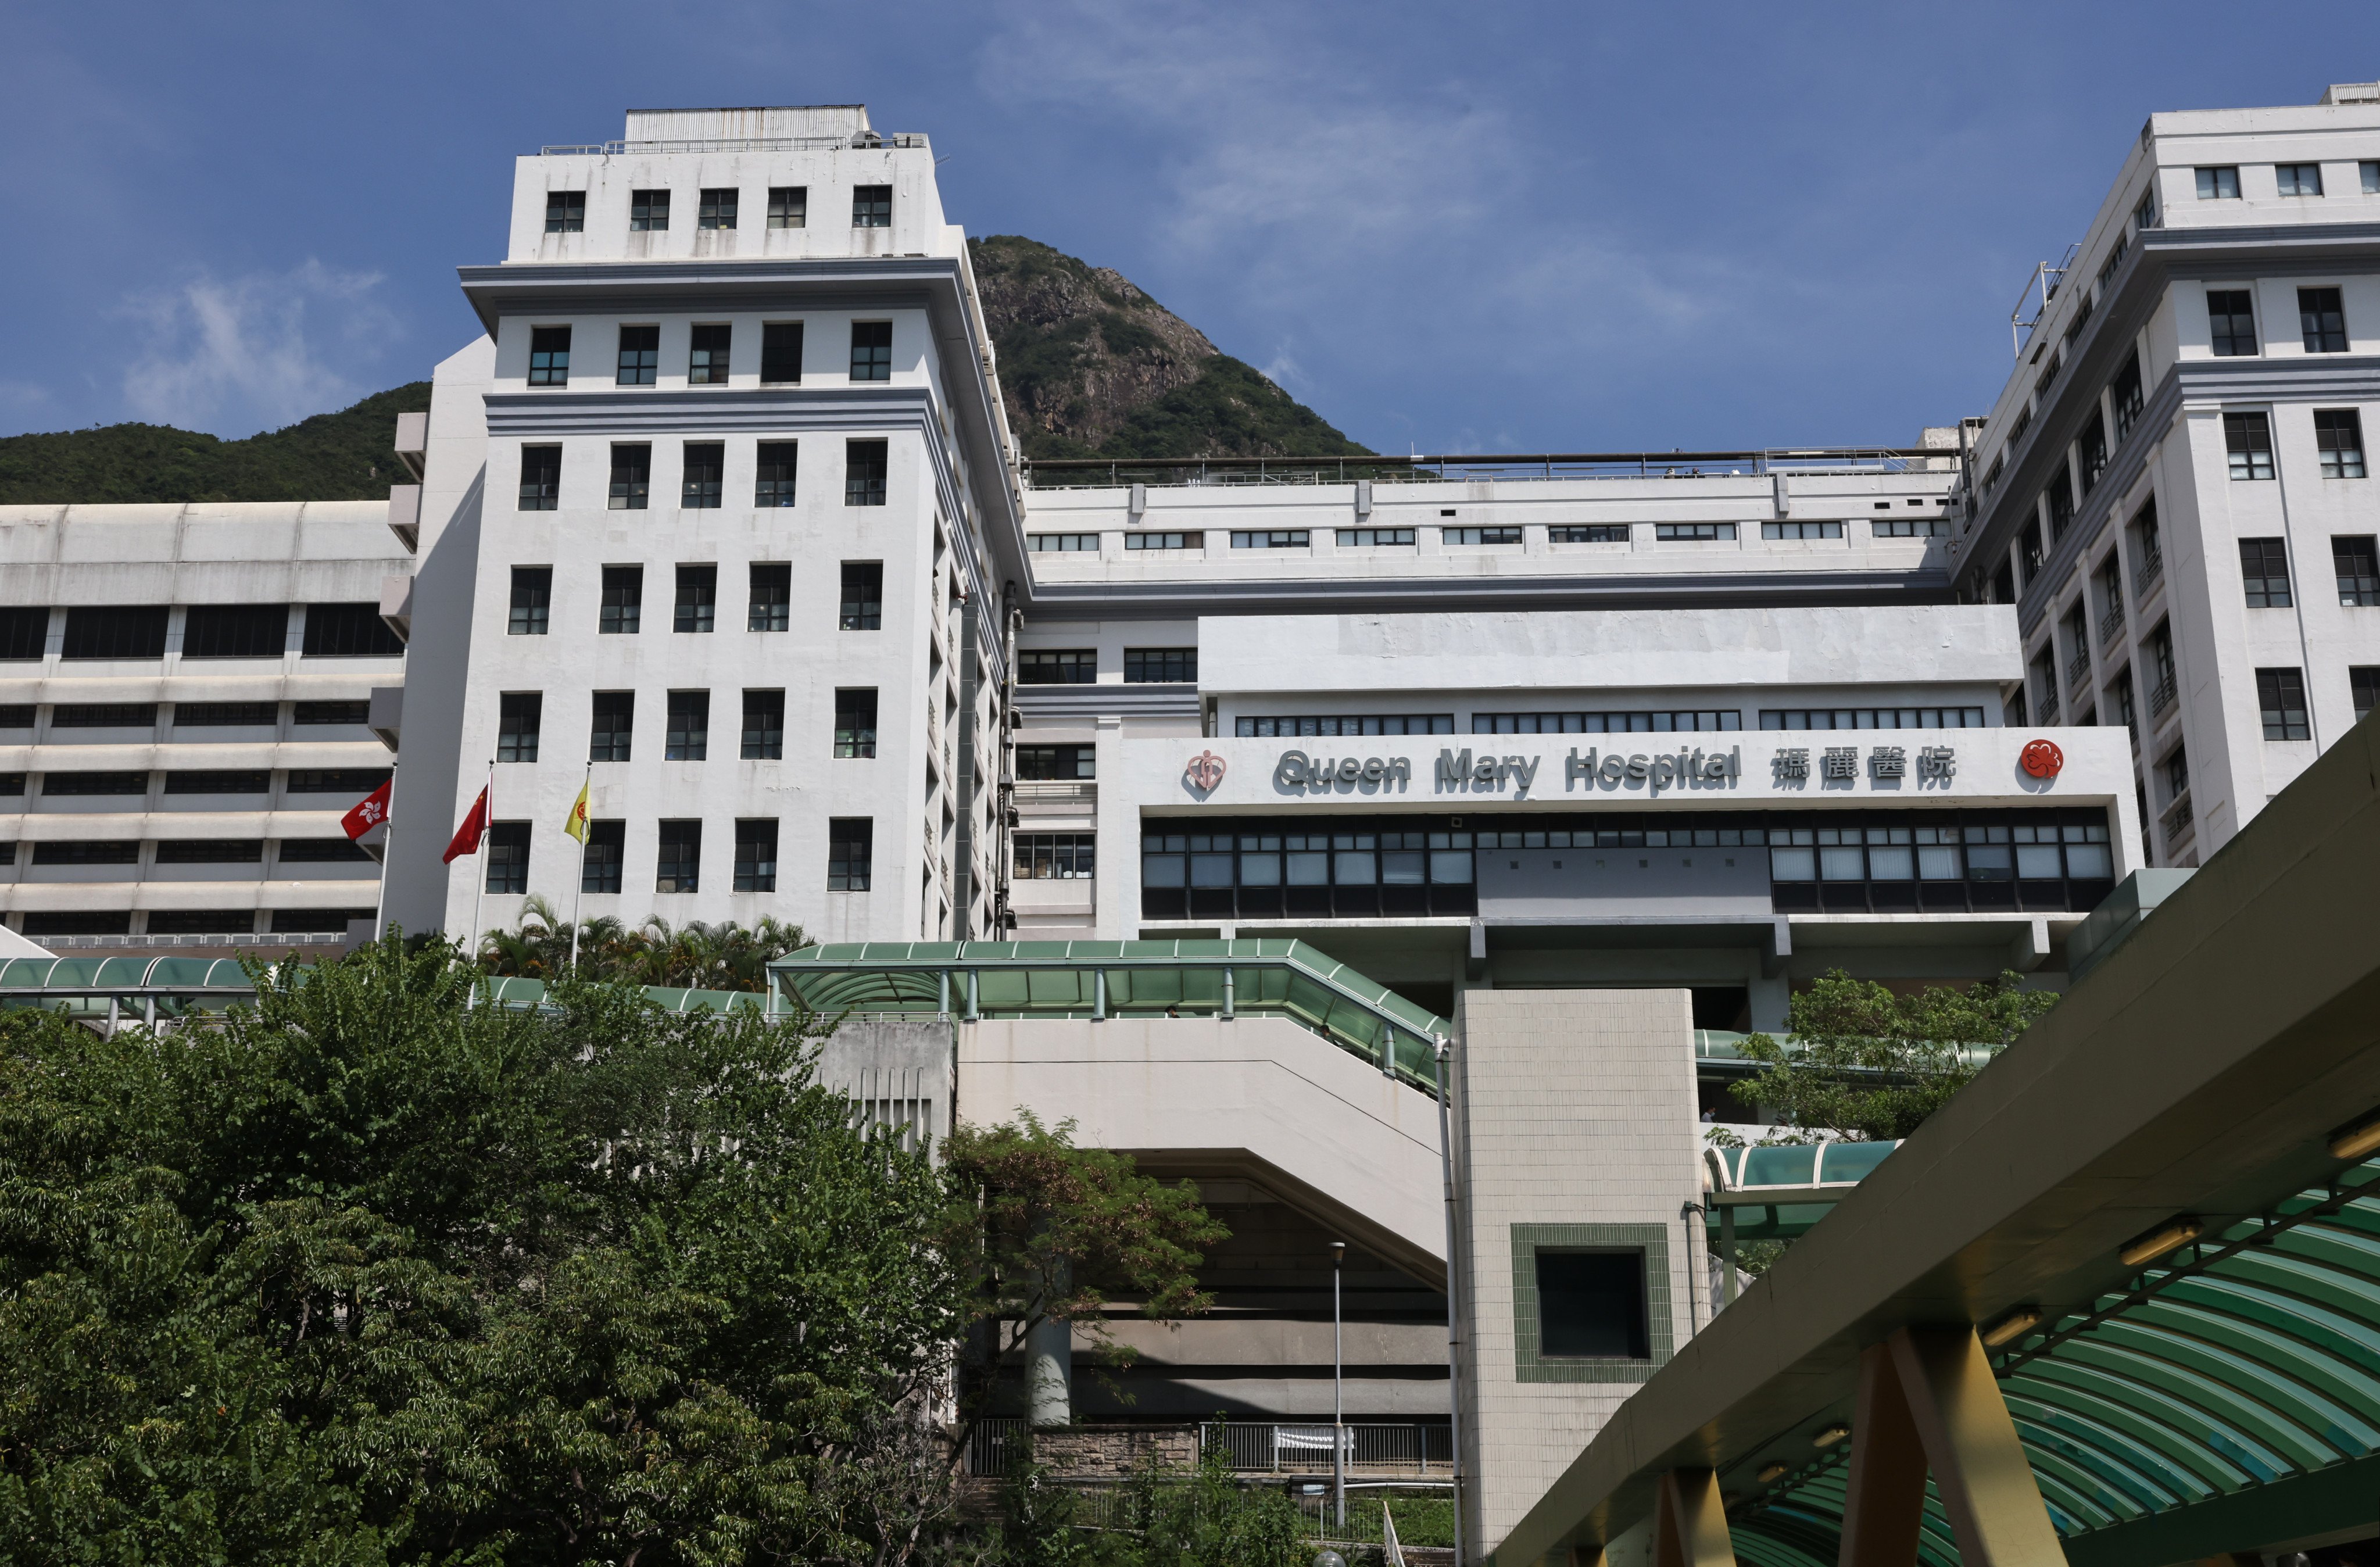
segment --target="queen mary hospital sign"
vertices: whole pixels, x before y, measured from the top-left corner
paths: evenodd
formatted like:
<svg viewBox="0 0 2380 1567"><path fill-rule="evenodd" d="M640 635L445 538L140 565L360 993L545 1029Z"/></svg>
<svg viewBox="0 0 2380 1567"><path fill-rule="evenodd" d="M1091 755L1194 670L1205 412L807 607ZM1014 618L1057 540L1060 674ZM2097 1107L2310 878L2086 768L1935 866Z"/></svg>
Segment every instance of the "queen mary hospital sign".
<svg viewBox="0 0 2380 1567"><path fill-rule="evenodd" d="M1749 758L1744 744L1638 751L1571 747L1562 751L1507 752L1442 746L1434 755L1330 755L1289 747L1270 758L1269 781L1273 795L1314 798L1329 796L1496 796L1514 800L1626 795L1658 798L1681 792L1774 794L1950 791L1969 768L1982 767L1987 778L2001 771L1999 752L2009 752L2010 793L2040 794L2054 786L2058 775L2013 766L2020 749L2046 745L2030 731L1796 732L1791 743L1756 743ZM1220 791L1221 772L1202 771L1184 784L1202 801Z"/></svg>

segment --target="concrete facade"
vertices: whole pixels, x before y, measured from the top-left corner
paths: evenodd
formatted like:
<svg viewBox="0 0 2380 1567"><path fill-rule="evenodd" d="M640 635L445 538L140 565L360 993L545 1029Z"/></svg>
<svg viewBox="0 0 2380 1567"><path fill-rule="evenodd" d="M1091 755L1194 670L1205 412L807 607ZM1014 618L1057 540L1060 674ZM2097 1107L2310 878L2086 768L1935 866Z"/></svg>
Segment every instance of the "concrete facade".
<svg viewBox="0 0 2380 1567"><path fill-rule="evenodd" d="M1700 1217L1687 1209L1702 1197L1694 1070L1683 1048L1692 1027L1689 996L1683 990L1469 990L1458 1021L1463 1035L1455 1104L1461 1294L1466 1310L1459 1365L1466 1537L1488 1548L1506 1535L1615 1410L1697 1331L1709 1302L1694 1306L1704 1263ZM1561 1355L1544 1352L1537 1257L1576 1253L1621 1254L1642 1258L1645 1342L1642 1356Z"/></svg>

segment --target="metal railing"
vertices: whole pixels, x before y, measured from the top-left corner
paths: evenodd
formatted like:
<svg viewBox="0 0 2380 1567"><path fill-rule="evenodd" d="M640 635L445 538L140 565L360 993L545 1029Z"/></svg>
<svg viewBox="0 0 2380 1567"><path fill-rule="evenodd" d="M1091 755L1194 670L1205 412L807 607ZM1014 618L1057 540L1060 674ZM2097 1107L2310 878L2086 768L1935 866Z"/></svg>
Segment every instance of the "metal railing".
<svg viewBox="0 0 2380 1567"><path fill-rule="evenodd" d="M1098 786L1094 781L1020 780L1014 784L1014 797L1018 803L1047 804L1090 804L1096 802Z"/></svg>
<svg viewBox="0 0 2380 1567"><path fill-rule="evenodd" d="M2043 683L2044 688L2040 695L2036 713L2032 722L2044 725L2056 724L2059 716L2059 698L2055 679Z"/></svg>
<svg viewBox="0 0 2380 1567"><path fill-rule="evenodd" d="M2180 841L2192 833L2194 822L2194 815L2190 797L2186 795L2168 808L2160 821L2166 848L2171 852Z"/></svg>
<svg viewBox="0 0 2380 1567"><path fill-rule="evenodd" d="M540 146L540 156L614 156L618 155L753 152L828 151L847 149L924 148L929 145L926 135L914 133L880 134L862 132L854 134L814 137L617 140L589 144L555 144Z"/></svg>
<svg viewBox="0 0 2380 1567"><path fill-rule="evenodd" d="M1956 448L1828 447L1824 448L1512 455L1354 455L1332 457L1210 457L1172 459L1089 458L1023 460L1019 467L1027 489L1121 488L1135 484L1164 486L1439 482L1514 480L1764 477L1779 473L1956 473L1961 458Z"/></svg>
<svg viewBox="0 0 2380 1567"><path fill-rule="evenodd" d="M2152 717L2161 716L2167 708L2173 704L2177 694L2177 689L2174 680L2168 677L2153 687L2149 695L2149 707Z"/></svg>
<svg viewBox="0 0 2380 1567"><path fill-rule="evenodd" d="M1199 1426L1201 1454L1220 1451L1233 1470L1240 1473L1326 1474L1331 1472L1332 1427L1327 1424L1209 1423ZM1451 1425L1415 1424L1351 1424L1343 1427L1349 1472L1389 1473L1424 1476L1450 1475L1452 1459Z"/></svg>
<svg viewBox="0 0 2380 1567"><path fill-rule="evenodd" d="M2153 545L2145 551L2135 571L2134 579L2135 598L2143 598L2162 575L2162 550Z"/></svg>
<svg viewBox="0 0 2380 1567"><path fill-rule="evenodd" d="M1016 1417L981 1419L968 1435L962 1457L963 1471L978 1476L1003 1473L1026 1432L1026 1420Z"/></svg>
<svg viewBox="0 0 2380 1567"><path fill-rule="evenodd" d="M2079 693L2091 683L2092 668L2085 647L2079 646L2070 651L2070 664L2068 678L2070 692Z"/></svg>
<svg viewBox="0 0 2380 1567"><path fill-rule="evenodd" d="M2099 622L2098 632L2099 644L2104 648L2117 640L2125 630L2128 623L2120 609L2116 609Z"/></svg>

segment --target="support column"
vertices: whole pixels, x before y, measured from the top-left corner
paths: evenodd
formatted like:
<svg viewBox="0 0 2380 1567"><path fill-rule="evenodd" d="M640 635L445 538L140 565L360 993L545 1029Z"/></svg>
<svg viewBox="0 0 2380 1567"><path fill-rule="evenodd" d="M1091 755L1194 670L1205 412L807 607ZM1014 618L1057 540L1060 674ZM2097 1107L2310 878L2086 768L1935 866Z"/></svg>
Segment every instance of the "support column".
<svg viewBox="0 0 2380 1567"><path fill-rule="evenodd" d="M1654 1567L1735 1567L1730 1537L1715 1471L1708 1469L1680 1469L1663 1474L1658 1484L1655 1537Z"/></svg>
<svg viewBox="0 0 2380 1567"><path fill-rule="evenodd" d="M1839 1560L1840 1567L1914 1567L1922 1525L1926 1455L1904 1395L1889 1344L1878 1343L1864 1351L1854 1410L1844 1520Z"/></svg>
<svg viewBox="0 0 2380 1567"><path fill-rule="evenodd" d="M1985 1351L1973 1328L1900 1330L1888 1342L1896 1371L1966 1567L2064 1567L2066 1559Z"/></svg>
<svg viewBox="0 0 2380 1567"><path fill-rule="evenodd" d="M1071 1425L1071 1322L1046 1319L1028 1330L1026 1351L1029 1425L1034 1429L1062 1427Z"/></svg>

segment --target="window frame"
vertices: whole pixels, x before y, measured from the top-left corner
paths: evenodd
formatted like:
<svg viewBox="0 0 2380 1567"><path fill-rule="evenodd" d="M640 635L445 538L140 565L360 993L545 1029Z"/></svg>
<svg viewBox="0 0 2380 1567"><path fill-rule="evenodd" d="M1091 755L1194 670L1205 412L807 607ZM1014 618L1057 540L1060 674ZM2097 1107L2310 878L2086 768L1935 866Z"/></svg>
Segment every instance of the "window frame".
<svg viewBox="0 0 2380 1567"><path fill-rule="evenodd" d="M771 229L800 229L807 227L807 202L808 187L803 186L769 187L767 227Z"/></svg>
<svg viewBox="0 0 2380 1567"><path fill-rule="evenodd" d="M652 386L658 383L659 345L659 323L624 323L619 326L615 365L615 385Z"/></svg>
<svg viewBox="0 0 2380 1567"><path fill-rule="evenodd" d="M2318 408L2312 410L2321 476L2326 479L2362 479L2368 476L2360 412L2357 408Z"/></svg>
<svg viewBox="0 0 2380 1567"><path fill-rule="evenodd" d="M2277 195L2289 199L2314 199L2322 197L2325 193L2322 165L2318 163L2277 164L2273 165ZM2312 188L2305 188L2310 175Z"/></svg>
<svg viewBox="0 0 2380 1567"><path fill-rule="evenodd" d="M651 449L650 443L613 443L610 447L610 471L607 491L607 510L640 511L649 509L650 490Z"/></svg>
<svg viewBox="0 0 2380 1567"><path fill-rule="evenodd" d="M781 838L779 818L751 819L738 818L735 821L735 852L730 891L740 893L775 893Z"/></svg>
<svg viewBox="0 0 2380 1567"><path fill-rule="evenodd" d="M670 228L671 193L667 188L631 189L629 233L665 232Z"/></svg>
<svg viewBox="0 0 2380 1567"><path fill-rule="evenodd" d="M783 632L790 629L791 562L751 562L747 567L747 630L750 632Z"/></svg>
<svg viewBox="0 0 2380 1567"><path fill-rule="evenodd" d="M674 568L673 634L710 634L715 631L718 597L718 570L716 563L678 563Z"/></svg>
<svg viewBox="0 0 2380 1567"><path fill-rule="evenodd" d="M501 763L535 763L539 759L541 734L541 691L507 691L499 695L498 735L495 760Z"/></svg>
<svg viewBox="0 0 2380 1567"><path fill-rule="evenodd" d="M2257 668L2255 677L2264 737L2268 742L2298 742L2311 739L2311 717L2303 670L2296 667Z"/></svg>
<svg viewBox="0 0 2380 1567"><path fill-rule="evenodd" d="M632 760L637 693L633 689L596 690L590 693L589 762L627 762Z"/></svg>
<svg viewBox="0 0 2380 1567"><path fill-rule="evenodd" d="M2197 200L2242 200L2238 165L2204 165L2195 167L2193 184Z"/></svg>
<svg viewBox="0 0 2380 1567"><path fill-rule="evenodd" d="M852 321L848 378L855 383L889 383L892 378L893 322L886 321Z"/></svg>
<svg viewBox="0 0 2380 1567"><path fill-rule="evenodd" d="M2208 311L2210 353L2215 357L2258 357L2261 351L2261 339L2255 315L2252 289L2211 289L2205 291ZM2240 322L2246 322L2243 337Z"/></svg>
<svg viewBox="0 0 2380 1567"><path fill-rule="evenodd" d="M706 688L674 688L666 692L663 760L707 762L710 711L710 691Z"/></svg>
<svg viewBox="0 0 2380 1567"><path fill-rule="evenodd" d="M603 565L601 569L598 635L640 635L644 566L640 564Z"/></svg>
<svg viewBox="0 0 2380 1567"><path fill-rule="evenodd" d="M805 340L805 322L763 322L759 382L763 385L796 385L800 383ZM789 367L791 374L783 373Z"/></svg>
<svg viewBox="0 0 2380 1567"><path fill-rule="evenodd" d="M837 628L841 631L867 631L882 629L883 563L875 561L841 561ZM854 597L855 589L860 596Z"/></svg>
<svg viewBox="0 0 2380 1567"><path fill-rule="evenodd" d="M2294 607L2286 537L2249 537L2237 540L2245 608L2286 609Z"/></svg>
<svg viewBox="0 0 2380 1567"><path fill-rule="evenodd" d="M848 439L845 443L845 507L886 506L889 503L889 440L882 438Z"/></svg>
<svg viewBox="0 0 2380 1567"><path fill-rule="evenodd" d="M2261 409L2227 410L2221 415L2226 443L2228 479L2235 482L2260 482L2276 480L2277 472L2270 415Z"/></svg>
<svg viewBox="0 0 2380 1567"><path fill-rule="evenodd" d="M681 510L722 509L723 505L725 447L723 441L688 441L683 444L679 506Z"/></svg>
<svg viewBox="0 0 2380 1567"><path fill-rule="evenodd" d="M520 449L520 464L516 510L523 513L558 510L563 448L557 443L525 443Z"/></svg>
<svg viewBox="0 0 2380 1567"><path fill-rule="evenodd" d="M657 824L657 850L654 891L657 895L693 894L699 893L702 836L702 821L698 819L663 819Z"/></svg>
<svg viewBox="0 0 2380 1567"><path fill-rule="evenodd" d="M737 228L740 201L740 187L698 188L698 231L732 232Z"/></svg>
<svg viewBox="0 0 2380 1567"><path fill-rule="evenodd" d="M584 232L585 223L586 192L582 190L566 190L548 189L543 230L546 234Z"/></svg>
<svg viewBox="0 0 2380 1567"><path fill-rule="evenodd" d="M529 386L561 386L568 383L572 326L532 326L530 333L530 353L527 382Z"/></svg>
<svg viewBox="0 0 2380 1567"><path fill-rule="evenodd" d="M2351 351L2351 343L2345 319L2342 287L2319 285L2296 288L2303 351L2309 354L2343 354Z"/></svg>
<svg viewBox="0 0 2380 1567"><path fill-rule="evenodd" d="M834 693L833 725L831 755L836 759L874 759L878 754L880 710L880 693L878 687L837 687Z"/></svg>
<svg viewBox="0 0 2380 1567"><path fill-rule="evenodd" d="M889 184L870 185L855 185L853 188L853 228L857 229L892 227L892 187Z"/></svg>
<svg viewBox="0 0 2380 1567"><path fill-rule="evenodd" d="M739 734L739 760L783 760L783 755L785 693L783 688L745 688L742 693L741 716Z"/></svg>
<svg viewBox="0 0 2380 1567"><path fill-rule="evenodd" d="M829 818L827 890L831 892L864 892L872 891L873 818Z"/></svg>
<svg viewBox="0 0 2380 1567"><path fill-rule="evenodd" d="M550 566L516 565L511 567L507 613L507 635L548 635L550 631L553 569Z"/></svg>

